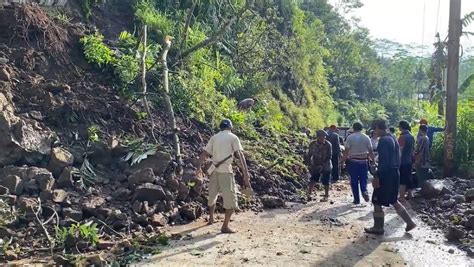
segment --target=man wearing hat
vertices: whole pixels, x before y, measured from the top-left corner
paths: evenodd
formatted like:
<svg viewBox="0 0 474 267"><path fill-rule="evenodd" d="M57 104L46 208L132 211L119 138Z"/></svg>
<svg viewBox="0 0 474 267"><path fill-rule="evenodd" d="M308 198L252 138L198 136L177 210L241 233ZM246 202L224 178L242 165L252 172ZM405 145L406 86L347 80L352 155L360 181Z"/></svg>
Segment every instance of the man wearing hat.
<svg viewBox="0 0 474 267"><path fill-rule="evenodd" d="M219 191L222 195L223 201L223 206L225 210L225 218L221 230L222 233L233 233L237 232L229 227L229 223L234 210L238 207L237 203L236 186L233 171L232 164L235 153L239 159L244 181L244 186L250 189L250 181L248 169L239 138L231 132L233 127L231 120L225 119L220 124L220 132L211 137L207 145L204 149L200 156L198 165L197 174L202 174L201 166L208 157L212 157L212 167L215 168L210 175L209 180L209 194L208 198L209 214L209 224L214 223L214 212Z"/></svg>
<svg viewBox="0 0 474 267"><path fill-rule="evenodd" d="M422 125L426 125L427 127L427 136L429 140L429 150L431 151L432 146L434 138L434 134L438 132L442 132L446 129L445 128L437 127L433 127L428 125L428 121L427 120L423 118L424 119L420 119L419 124ZM420 133L418 133L418 139L420 138L422 134Z"/></svg>
<svg viewBox="0 0 474 267"><path fill-rule="evenodd" d="M305 157L305 162L307 165L311 175L308 190L308 200L311 200L311 194L313 190L316 183L320 182L323 184L325 192L324 198L320 201L327 201L329 196L329 187L331 179L331 175L332 165L331 161L332 155L332 146L330 142L325 139L329 135L323 130L317 130L317 140L310 142L308 153Z"/></svg>

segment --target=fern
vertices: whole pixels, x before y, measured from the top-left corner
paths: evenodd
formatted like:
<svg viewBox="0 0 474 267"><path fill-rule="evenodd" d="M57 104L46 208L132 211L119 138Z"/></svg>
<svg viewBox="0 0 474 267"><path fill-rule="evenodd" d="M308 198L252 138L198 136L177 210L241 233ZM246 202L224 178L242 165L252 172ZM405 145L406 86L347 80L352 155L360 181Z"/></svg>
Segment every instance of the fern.
<svg viewBox="0 0 474 267"><path fill-rule="evenodd" d="M462 23L463 27L466 27L470 25L474 20L474 11L472 12L471 12L465 15L462 19Z"/></svg>

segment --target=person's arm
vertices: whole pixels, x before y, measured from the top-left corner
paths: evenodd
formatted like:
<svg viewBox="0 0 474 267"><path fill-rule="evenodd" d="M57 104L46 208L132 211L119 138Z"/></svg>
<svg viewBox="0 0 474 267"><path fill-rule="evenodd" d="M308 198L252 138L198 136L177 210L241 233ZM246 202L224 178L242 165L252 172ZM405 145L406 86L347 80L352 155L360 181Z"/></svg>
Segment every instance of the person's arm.
<svg viewBox="0 0 474 267"><path fill-rule="evenodd" d="M429 126L429 130L427 130L433 133L440 132L441 132L445 130L445 128L443 127L433 127Z"/></svg>
<svg viewBox="0 0 474 267"><path fill-rule="evenodd" d="M197 169L198 172L202 172L202 165L205 161L210 155L206 150L203 150L199 157Z"/></svg>
<svg viewBox="0 0 474 267"><path fill-rule="evenodd" d="M352 140L348 137L345 144L345 150L344 150L342 159L343 165L346 160L347 160L351 147L350 140Z"/></svg>
<svg viewBox="0 0 474 267"><path fill-rule="evenodd" d="M367 137L368 143L367 141L367 146L369 158L371 161L375 162L375 156L374 151L372 145L372 143L369 137Z"/></svg>

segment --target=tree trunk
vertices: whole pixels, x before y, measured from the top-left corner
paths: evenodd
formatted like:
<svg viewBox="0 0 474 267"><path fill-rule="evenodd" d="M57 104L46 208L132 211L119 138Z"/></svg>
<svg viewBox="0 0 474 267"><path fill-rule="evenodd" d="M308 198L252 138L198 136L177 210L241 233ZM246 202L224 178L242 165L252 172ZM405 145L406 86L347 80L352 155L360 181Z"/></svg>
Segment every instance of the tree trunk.
<svg viewBox="0 0 474 267"><path fill-rule="evenodd" d="M156 144L157 140L154 134L154 130L155 126L153 118L150 109L147 98L147 93L146 72L146 64L147 42L147 25L144 25L143 28L142 41L143 49L141 57L141 61L142 75L141 79L143 90L142 90L144 106L151 123L151 135Z"/></svg>
<svg viewBox="0 0 474 267"><path fill-rule="evenodd" d="M174 145L174 149L175 159L178 165L177 168L177 172L182 175L183 167L182 156L180 150L180 143L178 134L179 130L177 126L174 112L170 96L169 85L169 70L167 64L167 55L170 49L171 45L171 41L169 36L167 36L164 41L161 57L163 79L163 83L165 103L168 115L168 125L172 130Z"/></svg>

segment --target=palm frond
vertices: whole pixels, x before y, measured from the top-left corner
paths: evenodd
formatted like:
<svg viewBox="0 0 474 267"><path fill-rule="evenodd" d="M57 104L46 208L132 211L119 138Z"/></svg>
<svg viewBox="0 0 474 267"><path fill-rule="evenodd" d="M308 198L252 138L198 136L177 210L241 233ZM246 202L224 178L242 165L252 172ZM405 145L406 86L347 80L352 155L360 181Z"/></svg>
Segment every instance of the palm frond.
<svg viewBox="0 0 474 267"><path fill-rule="evenodd" d="M471 12L465 15L462 19L462 23L463 27L466 27L470 25L474 20L474 11L472 12Z"/></svg>
<svg viewBox="0 0 474 267"><path fill-rule="evenodd" d="M459 93L463 93L467 88L469 88L474 81L474 74L472 74L465 80L464 81L459 88Z"/></svg>

